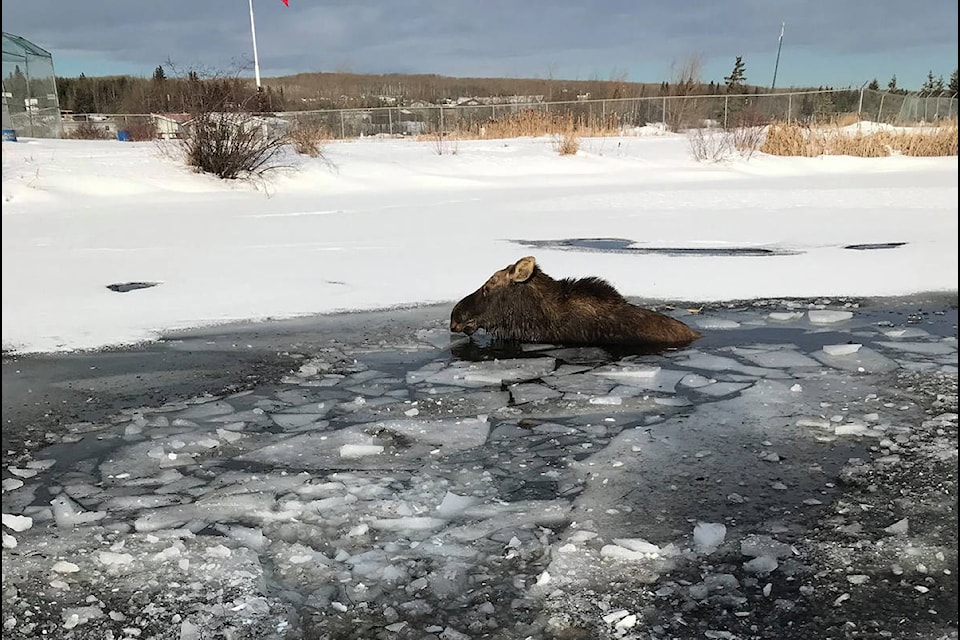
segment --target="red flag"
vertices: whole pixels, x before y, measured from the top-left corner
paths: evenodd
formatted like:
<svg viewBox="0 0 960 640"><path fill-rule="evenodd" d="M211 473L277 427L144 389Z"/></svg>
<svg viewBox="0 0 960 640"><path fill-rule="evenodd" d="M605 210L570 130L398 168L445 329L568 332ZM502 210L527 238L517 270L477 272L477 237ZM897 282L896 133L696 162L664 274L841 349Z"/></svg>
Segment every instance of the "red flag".
<svg viewBox="0 0 960 640"><path fill-rule="evenodd" d="M281 0L285 6L289 7L289 0Z"/></svg>

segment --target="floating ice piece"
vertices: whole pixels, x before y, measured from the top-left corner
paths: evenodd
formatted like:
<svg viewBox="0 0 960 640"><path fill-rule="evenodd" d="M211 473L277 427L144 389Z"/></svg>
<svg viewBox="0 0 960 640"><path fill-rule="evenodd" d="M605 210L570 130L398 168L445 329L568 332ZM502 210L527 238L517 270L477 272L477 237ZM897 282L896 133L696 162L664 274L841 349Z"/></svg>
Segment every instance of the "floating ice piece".
<svg viewBox="0 0 960 640"><path fill-rule="evenodd" d="M739 328L741 325L740 323L729 319L706 317L700 317L695 320L696 325L700 328L706 330L726 330Z"/></svg>
<svg viewBox="0 0 960 640"><path fill-rule="evenodd" d="M904 534L908 533L909 529L909 518L904 518L883 529L887 533L896 535L899 534Z"/></svg>
<svg viewBox="0 0 960 640"><path fill-rule="evenodd" d="M777 569L779 565L778 561L775 557L769 556L758 556L743 564L744 570L749 573L761 574L767 574Z"/></svg>
<svg viewBox="0 0 960 640"><path fill-rule="evenodd" d="M622 397L616 396L603 396L593 397L588 400L589 404L598 405L621 405L623 401Z"/></svg>
<svg viewBox="0 0 960 640"><path fill-rule="evenodd" d="M126 553L119 553L108 551L100 551L98 554L98 558L101 563L109 566L113 565L120 566L132 564L134 559L132 554Z"/></svg>
<svg viewBox="0 0 960 640"><path fill-rule="evenodd" d="M107 513L104 511L85 511L82 507L65 495L59 495L51 501L53 513L57 526L63 528L71 528L96 522L106 517Z"/></svg>
<svg viewBox="0 0 960 640"><path fill-rule="evenodd" d="M790 368L821 367L820 363L804 354L798 352L793 348L784 347L780 349L771 349L757 350L737 349L736 354L762 367L782 369Z"/></svg>
<svg viewBox="0 0 960 640"><path fill-rule="evenodd" d="M823 352L831 356L843 356L853 354L859 351L863 345L856 343L849 343L845 344L824 345L822 348Z"/></svg>
<svg viewBox="0 0 960 640"><path fill-rule="evenodd" d="M835 435L839 436L850 435L866 435L872 432L869 426L859 423L843 423L835 426L834 431Z"/></svg>
<svg viewBox="0 0 960 640"><path fill-rule="evenodd" d="M684 376L680 381L679 384L685 387L692 388L696 388L706 386L715 383L716 379L706 377L699 374L689 373Z"/></svg>
<svg viewBox="0 0 960 640"><path fill-rule="evenodd" d="M15 532L21 532L30 529L33 523L33 518L26 516L3 513L2 516L2 524Z"/></svg>
<svg viewBox="0 0 960 640"><path fill-rule="evenodd" d="M827 325L842 322L853 318L853 313L849 311L833 310L810 310L808 313L808 318L811 323L817 325Z"/></svg>
<svg viewBox="0 0 960 640"><path fill-rule="evenodd" d="M449 518L458 516L470 507L480 502L476 497L459 495L448 491L441 502L436 509L436 514L442 517Z"/></svg>
<svg viewBox="0 0 960 640"><path fill-rule="evenodd" d="M803 316L803 312L795 311L788 312L770 312L767 317L774 321L781 322L785 322L798 319Z"/></svg>
<svg viewBox="0 0 960 640"><path fill-rule="evenodd" d="M660 546L649 542L641 538L617 538L612 541L617 545L638 553L650 555L660 555L662 550Z"/></svg>
<svg viewBox="0 0 960 640"><path fill-rule="evenodd" d="M618 544L609 544L603 546L600 551L601 557L626 561L634 561L647 560L655 556L653 554L632 550Z"/></svg>
<svg viewBox="0 0 960 640"><path fill-rule="evenodd" d="M524 404L532 402L540 402L559 397L563 394L543 384L531 383L519 383L508 386L514 404Z"/></svg>
<svg viewBox="0 0 960 640"><path fill-rule="evenodd" d="M556 366L556 359L549 357L510 359L485 362L470 362L458 361L436 372L432 367L425 367L417 371L409 372L406 377L407 384L425 382L441 385L449 385L465 387L478 387L538 379L552 372Z"/></svg>
<svg viewBox="0 0 960 640"><path fill-rule="evenodd" d="M2 532L2 547L6 549L11 549L17 547L18 543L15 537L5 532Z"/></svg>
<svg viewBox="0 0 960 640"><path fill-rule="evenodd" d="M370 526L377 529L392 531L423 530L434 529L439 528L447 524L447 520L442 518L427 517L421 516L410 516L406 517L376 519L371 522Z"/></svg>
<svg viewBox="0 0 960 640"><path fill-rule="evenodd" d="M744 556L753 557L767 556L775 558L784 558L792 556L793 551L792 545L780 542L770 536L762 535L748 535L741 542L741 552Z"/></svg>
<svg viewBox="0 0 960 640"><path fill-rule="evenodd" d="M726 534L726 526L721 523L717 523L697 522L694 528L693 535L694 546L697 551L704 554L709 554L716 550L723 542Z"/></svg>
<svg viewBox="0 0 960 640"><path fill-rule="evenodd" d="M896 339L905 338L915 338L926 337L930 335L927 331L916 327L907 327L903 328L886 330L882 332L887 337Z"/></svg>
<svg viewBox="0 0 960 640"><path fill-rule="evenodd" d="M931 355L944 355L956 353L956 346L942 342L893 342L883 341L875 343L880 346L889 349L918 354Z"/></svg>
<svg viewBox="0 0 960 640"><path fill-rule="evenodd" d="M68 561L58 561L52 565L51 570L57 573L75 573L80 571L79 565Z"/></svg>
<svg viewBox="0 0 960 640"><path fill-rule="evenodd" d="M647 380L657 375L661 370L661 366L651 365L644 365L610 365L593 370L591 374L619 381L642 380Z"/></svg>
<svg viewBox="0 0 960 640"><path fill-rule="evenodd" d="M340 447L339 454L342 459L353 459L367 456L378 455L384 452L384 446L380 445L356 444L345 444Z"/></svg>
<svg viewBox="0 0 960 640"><path fill-rule="evenodd" d="M93 620L104 616L102 609L98 606L87 606L85 607L70 607L65 609L60 613L64 621L63 628L69 630Z"/></svg>
<svg viewBox="0 0 960 640"><path fill-rule="evenodd" d="M898 369L898 364L889 358L867 347L863 347L855 353L839 356L830 355L822 350L815 351L811 355L824 364L839 369L861 373L884 373Z"/></svg>

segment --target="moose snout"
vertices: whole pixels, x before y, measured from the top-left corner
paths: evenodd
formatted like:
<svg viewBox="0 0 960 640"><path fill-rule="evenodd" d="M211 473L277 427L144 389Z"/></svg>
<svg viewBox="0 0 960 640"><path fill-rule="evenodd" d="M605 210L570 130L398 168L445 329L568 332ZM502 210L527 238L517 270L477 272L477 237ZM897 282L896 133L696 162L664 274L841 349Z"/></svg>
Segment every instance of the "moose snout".
<svg viewBox="0 0 960 640"><path fill-rule="evenodd" d="M476 327L474 327L471 323L456 321L458 320L451 320L450 325L450 331L457 333L463 333L467 335L472 335L476 331Z"/></svg>

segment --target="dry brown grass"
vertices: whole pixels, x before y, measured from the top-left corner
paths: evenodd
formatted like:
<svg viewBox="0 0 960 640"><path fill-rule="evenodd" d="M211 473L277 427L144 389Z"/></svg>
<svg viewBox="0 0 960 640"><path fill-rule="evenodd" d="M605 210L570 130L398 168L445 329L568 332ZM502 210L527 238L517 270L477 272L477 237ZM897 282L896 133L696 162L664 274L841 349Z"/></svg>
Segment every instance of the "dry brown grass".
<svg viewBox="0 0 960 640"><path fill-rule="evenodd" d="M563 137L572 130L578 137L600 137L621 135L621 128L612 117L608 123L587 122L584 118L575 117L568 114L554 114L540 110L529 109L505 115L499 118L456 130L455 135L459 140L482 139L500 139L524 137L540 137L544 136ZM434 141L436 134L421 134L416 139L423 141Z"/></svg>
<svg viewBox="0 0 960 640"><path fill-rule="evenodd" d="M314 158L322 155L323 146L332 139L332 136L326 128L320 125L305 123L298 124L288 130L286 134L287 139L298 154L307 155Z"/></svg>
<svg viewBox="0 0 960 640"><path fill-rule="evenodd" d="M839 125L814 127L791 123L773 123L768 129L761 151L772 155L813 157L823 155L845 155L861 157L884 157L896 153L911 156L921 156L928 157L958 155L958 128L956 120L942 122L935 126L863 133L843 131Z"/></svg>

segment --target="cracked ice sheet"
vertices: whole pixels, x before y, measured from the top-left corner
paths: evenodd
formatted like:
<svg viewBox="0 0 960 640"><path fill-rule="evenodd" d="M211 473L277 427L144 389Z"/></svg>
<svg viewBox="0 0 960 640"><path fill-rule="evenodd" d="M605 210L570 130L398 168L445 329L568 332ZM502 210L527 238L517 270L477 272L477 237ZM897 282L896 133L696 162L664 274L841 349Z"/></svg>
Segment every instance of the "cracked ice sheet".
<svg viewBox="0 0 960 640"><path fill-rule="evenodd" d="M797 351L797 346L786 345L766 345L762 347L733 347L732 352L737 356L746 359L761 367L779 369L822 367L821 363Z"/></svg>
<svg viewBox="0 0 960 640"><path fill-rule="evenodd" d="M448 366L438 370L429 365L416 371L409 372L406 377L407 384L423 382L439 385L449 385L463 387L499 386L504 383L527 381L540 378L554 371L556 367L556 359L551 357L497 360L482 362L473 362L457 361Z"/></svg>
<svg viewBox="0 0 960 640"><path fill-rule="evenodd" d="M937 342L897 342L879 341L875 343L880 346L892 350L905 352L913 354L932 355L944 355L956 353L956 340L951 341L949 339Z"/></svg>
<svg viewBox="0 0 960 640"><path fill-rule="evenodd" d="M489 431L489 422L476 418L452 418L436 420L391 420L355 425L333 432L304 434L245 453L236 459L243 461L255 462L296 469L318 470L337 469L416 469L430 464L434 455L445 455L478 447L485 442ZM344 451L353 451L352 446L383 446L382 452L358 457L340 455Z"/></svg>
<svg viewBox="0 0 960 640"><path fill-rule="evenodd" d="M696 350L692 350L673 360L676 364L687 368L711 371L731 371L746 374L753 377L770 378L782 377L786 375L780 370L743 364L734 358L704 353Z"/></svg>
<svg viewBox="0 0 960 640"><path fill-rule="evenodd" d="M854 353L844 355L832 356L821 350L813 352L811 356L822 363L834 368L849 371L864 373L884 373L894 370L898 367L897 363L891 359L865 346Z"/></svg>

